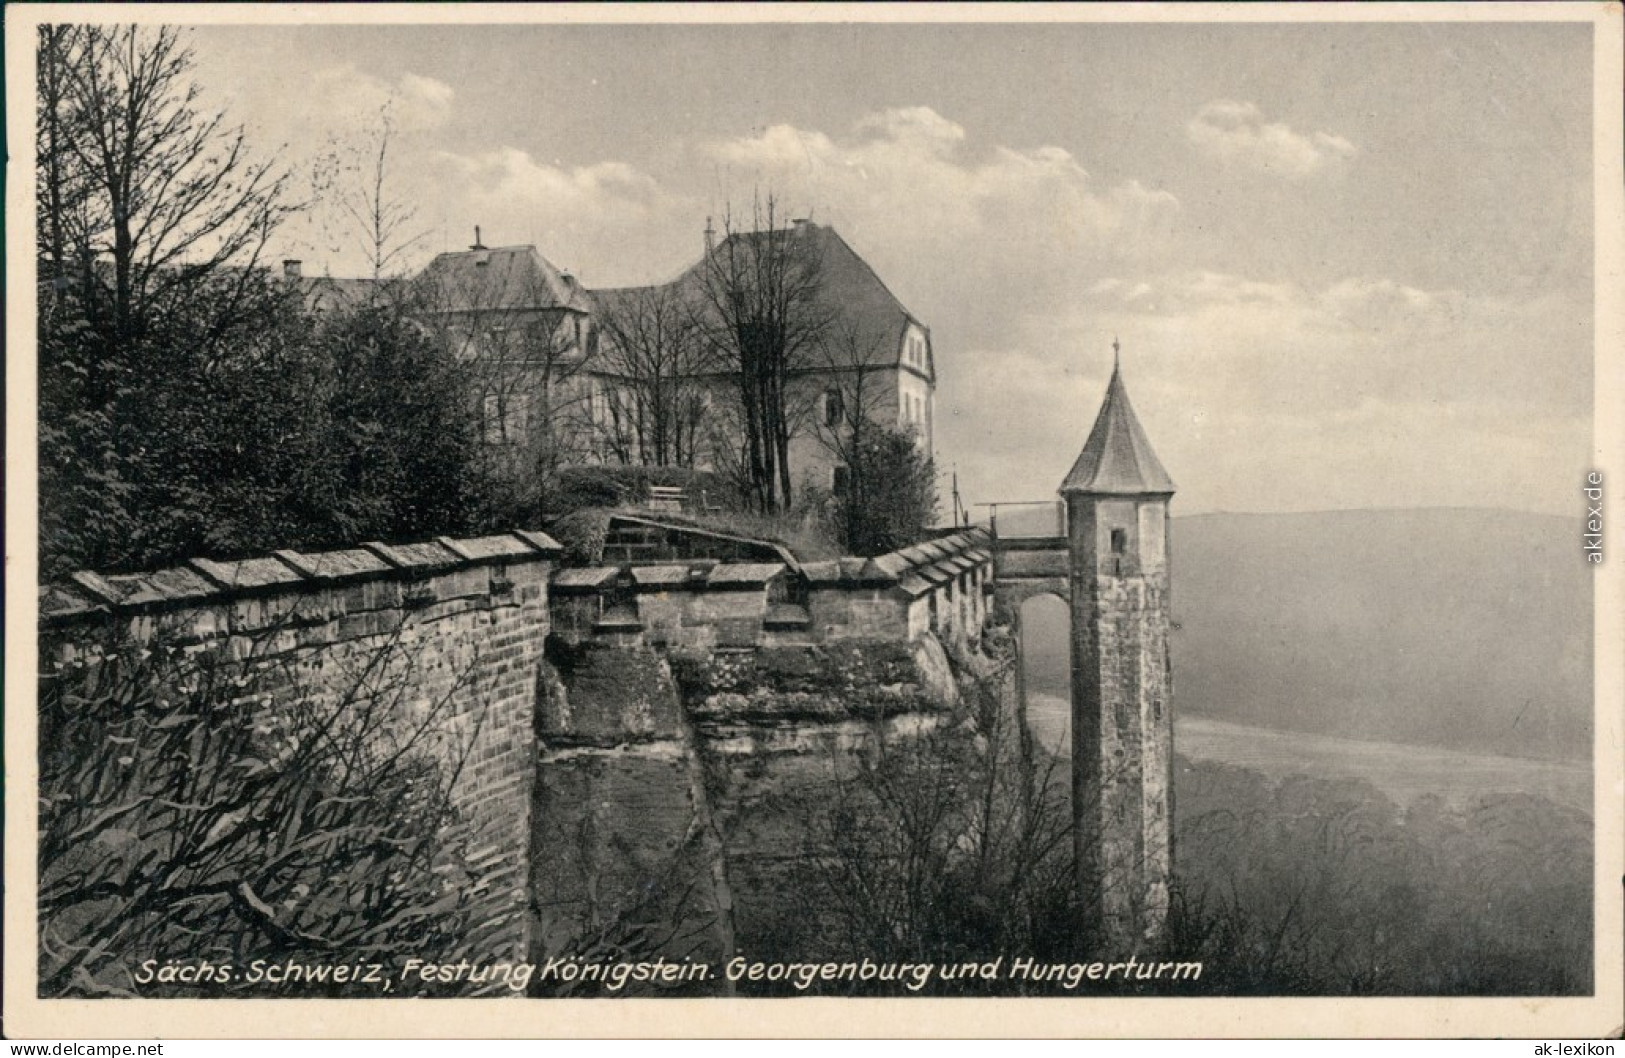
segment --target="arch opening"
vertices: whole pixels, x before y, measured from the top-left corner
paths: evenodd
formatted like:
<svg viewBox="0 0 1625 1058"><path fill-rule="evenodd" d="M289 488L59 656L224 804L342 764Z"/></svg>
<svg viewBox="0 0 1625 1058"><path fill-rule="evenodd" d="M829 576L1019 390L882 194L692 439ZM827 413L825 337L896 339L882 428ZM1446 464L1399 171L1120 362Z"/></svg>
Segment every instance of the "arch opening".
<svg viewBox="0 0 1625 1058"><path fill-rule="evenodd" d="M1057 593L1041 592L1024 599L1019 606L1021 674L1028 729L1043 752L1065 756L1070 756L1071 685L1071 665L1070 644L1071 622L1068 604Z"/></svg>

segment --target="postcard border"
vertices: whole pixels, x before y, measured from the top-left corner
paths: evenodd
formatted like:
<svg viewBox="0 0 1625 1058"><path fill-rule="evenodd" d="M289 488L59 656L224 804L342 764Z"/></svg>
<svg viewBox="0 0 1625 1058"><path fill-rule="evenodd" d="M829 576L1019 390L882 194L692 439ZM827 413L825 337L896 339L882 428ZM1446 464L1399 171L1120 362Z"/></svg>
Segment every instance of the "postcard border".
<svg viewBox="0 0 1625 1058"><path fill-rule="evenodd" d="M463 1000L43 1000L36 998L36 800L15 793L36 789L34 683L37 661L37 475L33 298L8 298L6 513L6 767L11 797L6 799L5 1028L14 1038L330 1038L951 1037L1618 1037L1625 1019L1625 913L1617 894L1625 863L1625 521L1616 498L1607 527L1607 560L1595 571L1595 996L1574 998L1364 999L1209 998L941 999ZM1596 304L1595 466L1610 484L1625 482L1625 119L1625 41L1619 4L1562 3L965 5L586 6L265 5L6 5L9 147L7 268L12 292L33 289L33 26L43 21L180 22L189 24L591 22L735 23L773 21L864 22L1304 22L1483 21L1591 22L1594 31Z"/></svg>

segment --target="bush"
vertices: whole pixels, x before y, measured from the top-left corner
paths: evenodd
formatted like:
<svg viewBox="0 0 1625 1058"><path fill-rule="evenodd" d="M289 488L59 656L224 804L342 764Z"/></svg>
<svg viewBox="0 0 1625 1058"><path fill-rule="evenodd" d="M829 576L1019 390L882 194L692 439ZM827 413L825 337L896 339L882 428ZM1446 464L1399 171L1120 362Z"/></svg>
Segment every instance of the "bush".
<svg viewBox="0 0 1625 1058"><path fill-rule="evenodd" d="M478 445L461 366L412 322L407 307L382 299L317 318L270 277L251 272L235 283L198 284L189 304L154 321L138 336L115 341L85 321L86 307L67 297L48 307L40 323L41 558L47 578L86 568L104 571L147 568L199 555L245 555L283 547L317 549L368 539L402 539L461 533L474 525L479 499ZM251 308L224 335L205 333L218 314L207 307L243 285L257 289Z"/></svg>
<svg viewBox="0 0 1625 1058"><path fill-rule="evenodd" d="M937 517L937 503L934 462L911 431L871 424L849 454L848 480L845 494L837 498L837 519L841 538L848 553L865 556L879 555L908 546L925 538Z"/></svg>

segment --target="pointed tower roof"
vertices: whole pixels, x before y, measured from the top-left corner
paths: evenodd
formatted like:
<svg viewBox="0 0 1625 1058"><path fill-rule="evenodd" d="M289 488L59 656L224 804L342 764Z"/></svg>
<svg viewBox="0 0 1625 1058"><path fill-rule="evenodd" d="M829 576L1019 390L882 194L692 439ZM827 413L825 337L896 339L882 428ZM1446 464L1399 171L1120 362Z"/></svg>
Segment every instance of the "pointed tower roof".
<svg viewBox="0 0 1625 1058"><path fill-rule="evenodd" d="M1059 489L1060 493L1081 493L1127 495L1172 494L1176 487L1156 456L1144 431L1134 413L1121 378L1120 364L1115 364L1101 409L1082 451Z"/></svg>

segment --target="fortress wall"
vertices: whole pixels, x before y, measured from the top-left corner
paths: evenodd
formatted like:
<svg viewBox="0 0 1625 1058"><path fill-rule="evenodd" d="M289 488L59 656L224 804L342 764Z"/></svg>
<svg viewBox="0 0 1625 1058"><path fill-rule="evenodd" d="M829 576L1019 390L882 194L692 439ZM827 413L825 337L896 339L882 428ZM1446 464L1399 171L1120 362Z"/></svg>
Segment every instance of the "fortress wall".
<svg viewBox="0 0 1625 1058"><path fill-rule="evenodd" d="M971 529L875 558L845 558L793 567L786 562L718 562L710 559L670 560L651 565L612 565L564 570L555 577L552 591L555 633L574 644L596 639L676 653L883 639L912 642L929 632L944 642L975 641L988 614L987 596L993 580L993 560L985 532Z"/></svg>
<svg viewBox="0 0 1625 1058"><path fill-rule="evenodd" d="M557 544L539 533L364 547L313 555L286 552L239 562L194 561L180 568L128 576L80 575L42 599L42 674L69 679L77 664L116 659L160 639L276 674L275 700L290 703L339 696L370 660L388 655L407 720L447 702L438 739L447 761L467 747L455 802L484 825L482 912L513 948L532 957L648 952L706 960L780 936L785 885L803 884L807 838L875 737L909 739L938 728L952 712L957 689L945 646L978 641L992 569L984 535L973 530L875 559L845 559L793 569L786 563L696 561L663 565L556 569Z"/></svg>
<svg viewBox="0 0 1625 1058"><path fill-rule="evenodd" d="M977 641L992 566L969 556L982 542L976 533L913 554L822 563L793 570L785 563L689 563L565 570L554 580L555 631L546 678L554 682L539 710L540 765L534 813L537 828L532 885L539 913L533 959L571 954L596 941L627 958L657 957L719 962L735 951L795 954L794 937L816 933L817 917L794 895L820 886L811 844L830 839L832 812L858 795L851 778L877 740L912 740L942 727L952 714L958 691L944 640ZM957 559L958 563L926 580L922 572Z"/></svg>
<svg viewBox="0 0 1625 1058"><path fill-rule="evenodd" d="M427 745L447 768L460 768L452 793L454 803L481 829L472 859L479 874L480 918L515 953L528 946L525 888L535 750L533 719L537 671L549 629L548 583L559 547L541 533L516 534L395 546L379 544L320 554L290 552L235 562L193 561L182 567L126 576L75 575L69 585L48 588L42 596L40 679L83 680L100 665L127 663L156 646L172 644L196 656L239 664L279 704L345 701L367 679L382 687L397 730L409 730L433 717L435 730Z"/></svg>

